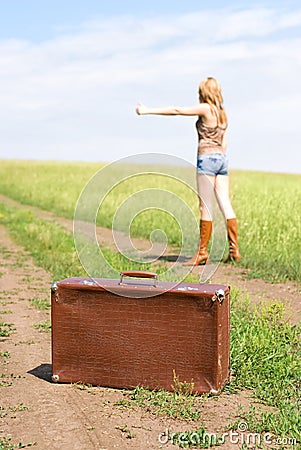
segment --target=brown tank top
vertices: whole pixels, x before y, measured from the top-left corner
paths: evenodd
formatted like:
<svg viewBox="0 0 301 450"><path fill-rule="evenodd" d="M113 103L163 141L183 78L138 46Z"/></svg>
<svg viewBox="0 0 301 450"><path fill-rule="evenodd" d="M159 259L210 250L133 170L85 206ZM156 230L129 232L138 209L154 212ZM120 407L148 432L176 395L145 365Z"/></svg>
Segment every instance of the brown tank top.
<svg viewBox="0 0 301 450"><path fill-rule="evenodd" d="M210 127L203 123L203 122L200 116L196 123L196 127L198 135L198 154L207 153L214 153L212 152L221 153L225 153L225 149L222 146L223 138L227 127L222 127L218 125L215 127Z"/></svg>

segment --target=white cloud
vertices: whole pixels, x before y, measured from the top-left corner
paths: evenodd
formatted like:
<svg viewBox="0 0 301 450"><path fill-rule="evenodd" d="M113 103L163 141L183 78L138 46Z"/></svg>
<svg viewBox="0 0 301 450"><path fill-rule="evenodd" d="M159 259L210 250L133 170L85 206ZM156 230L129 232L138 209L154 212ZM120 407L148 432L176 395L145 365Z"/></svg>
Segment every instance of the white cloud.
<svg viewBox="0 0 301 450"><path fill-rule="evenodd" d="M297 121L300 115L301 94L298 88L301 72L301 41L298 36L301 19L301 10L292 12L254 8L241 11L221 10L174 16L154 17L147 19L127 16L84 23L76 29L39 44L15 40L0 41L0 129L1 137L0 154L7 157L98 159L118 158L135 152L148 151L169 152L194 162L195 154L195 135L193 129L193 120L185 118L137 118L134 113L135 102L140 99L149 104L187 104L197 101L197 85L201 77L213 75L221 80L231 122L230 135L232 162L234 166L248 167L250 160L242 157L242 147L246 155L252 153L259 170L261 155L265 152L265 160L273 162L273 152L283 144L282 136L289 140L289 131L299 129ZM301 142L301 134L294 133L291 147L296 151ZM279 170L276 166L269 169Z"/></svg>

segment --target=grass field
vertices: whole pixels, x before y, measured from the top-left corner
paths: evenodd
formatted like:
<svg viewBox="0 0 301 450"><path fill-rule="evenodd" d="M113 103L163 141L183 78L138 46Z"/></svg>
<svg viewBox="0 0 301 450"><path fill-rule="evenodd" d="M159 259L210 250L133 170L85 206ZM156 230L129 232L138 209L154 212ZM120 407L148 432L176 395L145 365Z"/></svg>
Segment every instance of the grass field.
<svg viewBox="0 0 301 450"><path fill-rule="evenodd" d="M239 242L243 257L241 265L250 269L252 277L262 277L270 281L301 280L301 176L241 171L232 171L231 176L231 196L239 221ZM77 202L82 191L88 182L105 165L92 163L68 163L13 161L4 160L0 166L0 193L26 204L33 205L69 218L73 218ZM156 176L148 172L151 168L141 167L142 175L130 177L119 168L120 172L116 178L119 182L114 184L114 174L107 170L101 172L99 188L106 187L107 193L103 199L97 218L98 224L110 228L116 214L125 204L128 212L132 204L127 199L133 199L137 191L148 191L158 197L158 190L172 192L175 197L190 207L197 221L198 217L198 200L194 192L183 183L166 176ZM163 230L170 244L180 248L182 242L181 231L176 219L171 213L173 209L171 197L170 204L165 203L166 211L146 209L135 215L136 200L132 214L134 218L130 224L130 230L133 235L149 238L153 230ZM193 180L195 175L190 169L174 168L175 176ZM124 217L119 222L120 228L128 226Z"/></svg>

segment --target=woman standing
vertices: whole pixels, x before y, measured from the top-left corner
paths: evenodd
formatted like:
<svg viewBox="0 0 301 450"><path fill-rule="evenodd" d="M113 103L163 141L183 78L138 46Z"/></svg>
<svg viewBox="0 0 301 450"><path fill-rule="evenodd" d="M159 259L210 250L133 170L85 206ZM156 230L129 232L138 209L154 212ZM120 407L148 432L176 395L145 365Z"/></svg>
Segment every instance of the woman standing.
<svg viewBox="0 0 301 450"><path fill-rule="evenodd" d="M230 200L229 191L228 160L226 154L227 145L226 132L228 123L226 113L223 106L223 99L220 85L215 78L208 77L199 84L199 102L196 106L184 107L149 108L139 103L136 109L138 115L152 114L159 115L167 115L198 116L196 127L198 135L197 178L197 183L200 205L200 239L198 249L195 255L183 265L194 265L204 264L208 261L209 255L207 250L212 230L212 201L215 194L219 206L226 222L229 245L229 255L226 262L233 261L238 262L241 258L238 247L237 219Z"/></svg>

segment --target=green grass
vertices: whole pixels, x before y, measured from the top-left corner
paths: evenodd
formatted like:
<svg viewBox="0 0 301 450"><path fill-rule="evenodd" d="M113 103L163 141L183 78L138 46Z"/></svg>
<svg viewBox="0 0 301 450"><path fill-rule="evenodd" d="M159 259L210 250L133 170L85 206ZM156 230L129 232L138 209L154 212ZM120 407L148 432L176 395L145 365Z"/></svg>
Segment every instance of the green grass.
<svg viewBox="0 0 301 450"><path fill-rule="evenodd" d="M127 424L123 424L121 425L115 426L115 429L117 429L121 431L125 436L128 439L132 439L136 437L130 429Z"/></svg>
<svg viewBox="0 0 301 450"><path fill-rule="evenodd" d="M243 418L247 419L250 429L255 432L272 431L277 436L289 436L301 443L301 408L300 397L301 365L301 324L291 325L285 318L284 304L278 301L267 303L254 310L250 308L248 298L244 298L238 293L232 290L231 345L231 365L234 377L231 388L244 388L252 390L256 398L266 405L277 409L276 413L271 411L263 412L252 410L244 413Z"/></svg>
<svg viewBox="0 0 301 450"><path fill-rule="evenodd" d="M7 373L4 373L0 374L0 387L8 387L12 385L13 384L13 380L17 379L26 378L22 375L14 375L13 373L9 374Z"/></svg>
<svg viewBox="0 0 301 450"><path fill-rule="evenodd" d="M0 418L3 418L8 416L8 415L12 418L16 418L16 412L23 411L27 411L32 408L26 406L22 403L19 404L15 406L7 406L9 407L0 406Z"/></svg>
<svg viewBox="0 0 301 450"><path fill-rule="evenodd" d="M10 334L14 329L13 325L5 322L0 322L0 337L6 337L10 336Z"/></svg>
<svg viewBox="0 0 301 450"><path fill-rule="evenodd" d="M155 391L150 391L142 387L137 387L136 389L128 394L128 397L133 403L157 416L164 416L171 417L175 419L180 419L192 421L196 421L200 419L201 415L200 409L204 401L202 397L179 392L168 392L163 390Z"/></svg>
<svg viewBox="0 0 301 450"><path fill-rule="evenodd" d="M12 450L16 447L11 443L11 438L9 437L1 437L0 440L0 450Z"/></svg>
<svg viewBox="0 0 301 450"><path fill-rule="evenodd" d="M301 202L301 176L255 172L233 171L230 178L233 204L239 220L239 241L243 258L240 264L251 269L251 277L262 277L271 281L295 280L301 283L301 211L299 206ZM168 213L161 210L146 209L140 212L135 210L140 202L131 202L137 192L152 189L169 190L191 207L198 221L198 203L196 195L184 183L180 183L167 176L155 176L150 173L126 178L125 168L119 167L115 171L102 172L99 185L95 184L95 189L91 194L91 203L99 195L98 188L105 186L111 187L115 174L121 181L108 192L101 205L97 220L100 225L110 227L115 213L120 211L126 205L117 222L119 228L130 229L132 234L149 239L153 230L162 229L167 236L168 242L176 247L181 247L182 243L181 231L176 219ZM97 171L102 168L103 164L12 161L3 160L0 169L0 192L22 203L34 205L72 219L79 196L86 184ZM175 175L194 181L194 172L190 169L175 168ZM166 211L175 211L175 203L172 197L164 203ZM189 241L190 226L186 224L186 214L179 215ZM155 169L144 165L140 172ZM148 198L159 197L156 190ZM126 222L132 213L133 219L131 223Z"/></svg>
<svg viewBox="0 0 301 450"><path fill-rule="evenodd" d="M300 207L301 201L301 175L289 175L251 172L237 172L233 177L233 183L232 190L234 194L233 203L238 215L240 230L240 245L243 256L243 265L251 270L251 276L267 278L272 281L291 280L301 281L301 211Z"/></svg>
<svg viewBox="0 0 301 450"><path fill-rule="evenodd" d="M79 195L85 184L95 172L103 166L103 164L79 163L69 163L46 162L33 161L29 162L25 161L17 161L1 160L0 175L1 185L0 192L22 203L33 205L46 210L53 211L66 217L73 218L74 208Z"/></svg>
<svg viewBox="0 0 301 450"><path fill-rule="evenodd" d="M44 320L44 321L34 324L34 328L36 328L39 332L43 333L50 333L51 331L51 322L48 320Z"/></svg>
<svg viewBox="0 0 301 450"><path fill-rule="evenodd" d="M44 298L32 298L34 299L29 299L30 304L34 307L39 310L45 310L50 309L51 306L49 300Z"/></svg>
<svg viewBox="0 0 301 450"><path fill-rule="evenodd" d="M74 246L73 236L65 231L62 227L46 220L39 219L31 212L27 210L19 210L13 207L4 206L0 204L0 222L8 228L12 236L18 244L23 246L30 254L33 257L36 264L51 273L54 280L58 280L66 278L70 276L87 276L87 273L82 266ZM119 278L120 271L125 270L151 270L152 266L148 264L131 261L123 255L107 249L102 249L102 253L104 257L96 267L94 267L95 260L98 264L97 256L99 250L92 245L90 251L92 266L90 267L89 276L94 276ZM157 270L158 274L164 270L163 266Z"/></svg>
<svg viewBox="0 0 301 450"><path fill-rule="evenodd" d="M133 404L145 409L149 412L157 416L164 416L190 421L198 421L201 416L201 409L208 396L207 393L201 396L193 393L194 386L192 382L180 382L174 370L173 384L171 393L162 389L155 391L151 391L141 386L137 386L133 391L129 391L125 393L127 399L123 399L115 403L116 406L127 407L132 406Z"/></svg>
<svg viewBox="0 0 301 450"><path fill-rule="evenodd" d="M22 245L25 249L29 251L38 265L43 267L54 275L55 278L64 278L70 276L74 273L84 274L77 257L74 247L72 237L66 234L63 229L51 223L41 221L35 218L33 214L28 211L20 211L13 208L0 206L0 212L5 212L5 215L0 219L0 223L4 224L8 228L18 244Z"/></svg>
<svg viewBox="0 0 301 450"><path fill-rule="evenodd" d="M26 444L21 442L17 443L13 443L11 437L1 437L0 440L0 450L13 450L18 449L31 447L37 445L37 443L35 442L31 442Z"/></svg>

